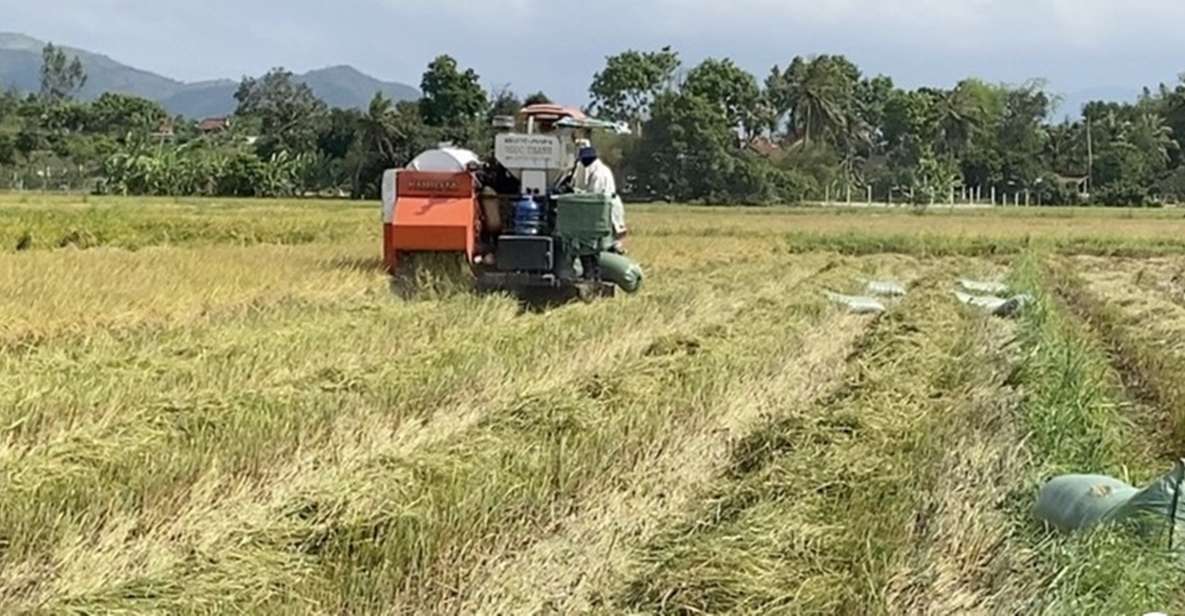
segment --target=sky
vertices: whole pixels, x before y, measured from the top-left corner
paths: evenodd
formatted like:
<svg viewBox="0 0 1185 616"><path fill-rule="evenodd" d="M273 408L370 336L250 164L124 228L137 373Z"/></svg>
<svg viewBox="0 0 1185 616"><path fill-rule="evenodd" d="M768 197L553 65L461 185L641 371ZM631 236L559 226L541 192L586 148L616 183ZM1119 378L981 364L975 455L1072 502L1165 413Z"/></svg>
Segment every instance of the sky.
<svg viewBox="0 0 1185 616"><path fill-rule="evenodd" d="M729 56L762 79L774 64L784 65L796 55L844 53L868 74L885 73L902 86L948 86L971 74L995 82L1017 83L1044 77L1055 92L1102 91L1137 92L1142 86L1174 81L1185 69L1185 1L1169 0L603 0L599 2L558 2L539 0L159 0L0 0L0 29L106 54L121 62L187 81L256 75L276 65L299 71L346 63L379 78L417 85L428 61L444 52L477 71L488 88L508 86L521 94L542 90L561 102L585 103L589 81L608 55L630 48L653 49L673 45L688 67L705 58Z"/></svg>

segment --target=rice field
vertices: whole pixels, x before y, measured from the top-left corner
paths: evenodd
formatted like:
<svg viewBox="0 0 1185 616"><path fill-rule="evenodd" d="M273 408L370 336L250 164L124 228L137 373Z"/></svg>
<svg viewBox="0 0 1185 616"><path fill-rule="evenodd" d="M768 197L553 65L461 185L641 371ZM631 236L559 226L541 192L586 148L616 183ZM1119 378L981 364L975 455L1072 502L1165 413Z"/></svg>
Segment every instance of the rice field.
<svg viewBox="0 0 1185 616"><path fill-rule="evenodd" d="M454 292L400 297L379 267L379 207L370 203L92 198L0 195L0 613L61 614L585 614L1117 614L1185 611L1181 553L1121 527L1068 536L1046 528L1030 513L1039 485L1056 474L1105 473L1139 484L1165 473L1185 450L1185 210L957 210L729 209L667 205L631 206L629 249L648 274L640 294L528 312L511 299ZM997 318L960 304L952 292L959 277L1001 281L1036 298L1017 318ZM860 294L870 280L895 280L910 290L880 315L853 314L828 300L827 292Z"/></svg>

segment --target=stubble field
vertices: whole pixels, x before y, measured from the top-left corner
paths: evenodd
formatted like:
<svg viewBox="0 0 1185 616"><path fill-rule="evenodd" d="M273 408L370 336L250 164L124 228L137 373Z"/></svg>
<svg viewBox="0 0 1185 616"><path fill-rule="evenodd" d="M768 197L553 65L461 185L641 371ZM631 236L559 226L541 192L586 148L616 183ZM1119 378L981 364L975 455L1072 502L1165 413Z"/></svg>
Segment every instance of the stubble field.
<svg viewBox="0 0 1185 616"><path fill-rule="evenodd" d="M1185 609L1181 560L1160 541L1111 530L1071 538L1047 530L1029 513L1039 484L1060 472L1100 472L1142 482L1166 472L1185 447L1185 212L1113 210L928 211L633 207L629 249L647 272L639 295L529 312L507 298L427 293L412 300L397 298L379 267L378 205L340 202L111 199L0 195L0 613L523 613L1054 614L1170 612ZM1001 280L1037 298L1016 320L991 317L958 304L952 291L958 278ZM909 294L878 316L853 315L827 301L826 292L853 293L882 278L908 284Z"/></svg>

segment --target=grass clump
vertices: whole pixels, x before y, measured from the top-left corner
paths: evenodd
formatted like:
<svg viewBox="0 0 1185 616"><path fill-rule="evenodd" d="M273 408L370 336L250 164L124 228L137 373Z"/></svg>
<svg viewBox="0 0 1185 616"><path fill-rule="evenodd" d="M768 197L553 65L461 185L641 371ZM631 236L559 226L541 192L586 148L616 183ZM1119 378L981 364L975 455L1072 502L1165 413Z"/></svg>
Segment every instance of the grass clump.
<svg viewBox="0 0 1185 616"><path fill-rule="evenodd" d="M1004 516L988 507L974 510L981 520L967 520L965 507L1002 486L976 456L944 457L952 441L979 432L954 418L971 417L993 404L991 394L1003 379L984 340L984 320L958 309L937 278L930 278L881 322L853 359L844 388L812 407L786 410L789 415L754 434L736 447L736 463L705 503L639 553L636 574L616 598L616 609L664 613L911 613L1001 605L1001 597L1018 595L1020 584L982 579L1009 569L1011 555L996 549ZM990 421L981 427L985 435L995 428ZM996 446L978 456L999 455ZM953 583L962 597L948 596ZM999 448L1015 447L1015 443L1000 442Z"/></svg>
<svg viewBox="0 0 1185 616"><path fill-rule="evenodd" d="M1179 610L1185 607L1178 583L1185 571L1179 555L1167 552L1162 538L1143 537L1118 528L1070 536L1056 535L1031 518L1029 510L1041 482L1062 473L1106 473L1137 484L1167 472L1172 462L1156 456L1154 447L1156 426L1134 424L1131 401L1124 395L1119 375L1113 369L1103 346L1084 323L1074 318L1052 289L1073 282L1051 276L1037 256L1028 256L1015 268L1014 283L1034 294L1038 300L1026 310L1021 323L1021 338L1026 357L1017 376L1027 392L1020 413L1028 428L1032 460L1029 489L1016 498L1017 519L1024 520L1023 534L1034 553L1034 564L1045 576L1040 592L1034 595L1032 611L1053 614L1086 613L1141 613Z"/></svg>

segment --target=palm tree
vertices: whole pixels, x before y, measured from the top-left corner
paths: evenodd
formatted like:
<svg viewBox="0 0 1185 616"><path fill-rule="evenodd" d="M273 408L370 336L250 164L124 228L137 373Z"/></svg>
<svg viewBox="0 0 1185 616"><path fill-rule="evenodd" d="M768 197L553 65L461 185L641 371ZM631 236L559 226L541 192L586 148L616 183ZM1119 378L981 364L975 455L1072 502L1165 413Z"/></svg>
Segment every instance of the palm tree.
<svg viewBox="0 0 1185 616"><path fill-rule="evenodd" d="M983 128L986 111L977 99L961 85L939 97L936 102L937 124L941 133L939 144L945 154L961 157L970 146L973 139Z"/></svg>
<svg viewBox="0 0 1185 616"><path fill-rule="evenodd" d="M400 130L398 112L390 100L380 93L376 93L369 106L367 113L363 115L359 121L358 137L354 144L354 158L353 193L358 194L363 172L377 156L385 169L398 165L397 141L403 141L405 137Z"/></svg>
<svg viewBox="0 0 1185 616"><path fill-rule="evenodd" d="M1157 114L1149 113L1142 113L1135 120L1125 123L1121 132L1122 138L1150 157L1160 165L1166 166L1170 163L1173 153L1178 149L1179 145L1173 138L1173 131L1165 122L1163 117Z"/></svg>
<svg viewBox="0 0 1185 616"><path fill-rule="evenodd" d="M1045 155L1051 169L1058 173L1066 175L1081 175L1087 172L1085 128L1081 123L1074 123L1064 122L1049 127L1046 132L1047 138L1044 144Z"/></svg>
<svg viewBox="0 0 1185 616"><path fill-rule="evenodd" d="M394 140L400 136L396 120L397 113L393 106L391 99L386 98L382 93L376 93L369 106L368 112L361 119L361 137L364 144L375 151L387 161L395 161L397 154Z"/></svg>
<svg viewBox="0 0 1185 616"><path fill-rule="evenodd" d="M811 140L822 138L829 134L843 140L847 121L847 110L853 107L852 93L853 87L839 65L828 56L821 56L808 61L796 57L783 75L786 102L790 111L795 132L802 136L804 143L810 144Z"/></svg>

